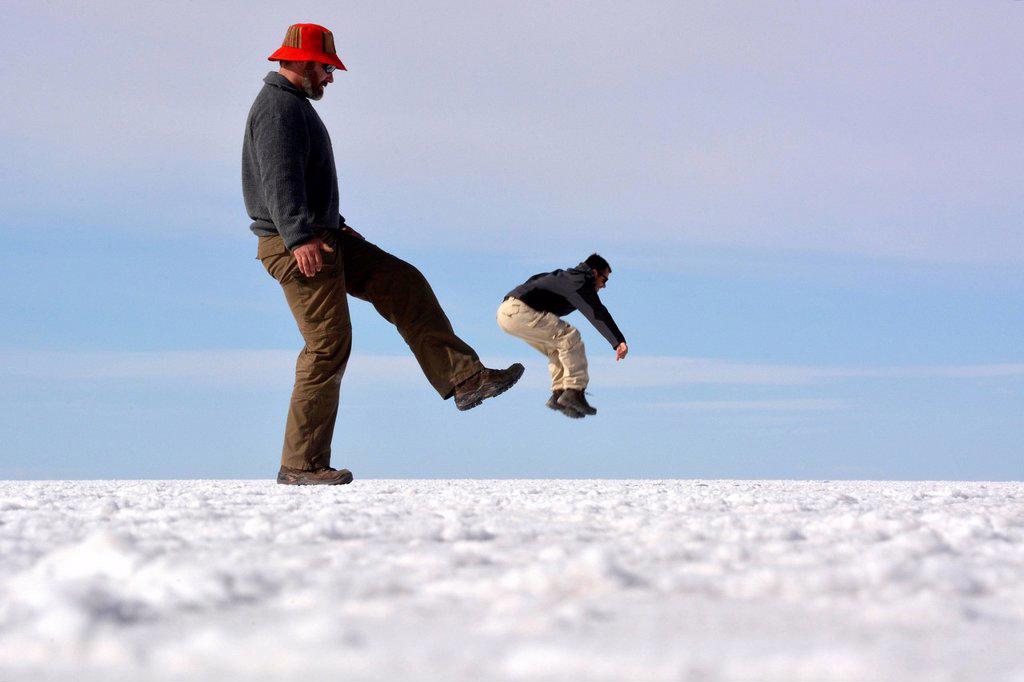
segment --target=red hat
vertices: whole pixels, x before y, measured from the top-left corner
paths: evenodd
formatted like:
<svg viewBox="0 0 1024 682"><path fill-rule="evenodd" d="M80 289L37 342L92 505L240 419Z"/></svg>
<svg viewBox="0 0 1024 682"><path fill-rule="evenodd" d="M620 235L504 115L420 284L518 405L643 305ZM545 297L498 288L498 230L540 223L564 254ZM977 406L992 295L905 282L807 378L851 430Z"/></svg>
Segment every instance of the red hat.
<svg viewBox="0 0 1024 682"><path fill-rule="evenodd" d="M296 24L289 27L281 47L267 58L272 61L313 61L325 64L330 64L342 70L347 70L336 54L334 39L330 30L315 24Z"/></svg>

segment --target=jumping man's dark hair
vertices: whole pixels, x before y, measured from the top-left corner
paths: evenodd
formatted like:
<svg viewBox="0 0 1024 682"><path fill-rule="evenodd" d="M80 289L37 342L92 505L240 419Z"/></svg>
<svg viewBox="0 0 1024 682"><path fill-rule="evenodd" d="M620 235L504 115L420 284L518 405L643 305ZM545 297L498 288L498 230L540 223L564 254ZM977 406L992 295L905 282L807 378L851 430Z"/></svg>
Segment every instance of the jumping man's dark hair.
<svg viewBox="0 0 1024 682"><path fill-rule="evenodd" d="M603 273L603 272L611 270L610 266L606 260L598 254L594 253L589 256L584 262L591 268Z"/></svg>

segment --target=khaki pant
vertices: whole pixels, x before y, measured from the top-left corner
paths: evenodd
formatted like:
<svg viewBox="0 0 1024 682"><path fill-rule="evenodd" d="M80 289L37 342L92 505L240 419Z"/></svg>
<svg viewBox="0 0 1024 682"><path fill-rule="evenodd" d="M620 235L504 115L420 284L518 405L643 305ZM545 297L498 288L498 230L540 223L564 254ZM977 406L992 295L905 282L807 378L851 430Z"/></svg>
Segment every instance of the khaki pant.
<svg viewBox="0 0 1024 682"><path fill-rule="evenodd" d="M525 341L548 358L552 390L571 389L585 390L589 382L588 368L583 341L578 330L552 313L537 311L515 298L508 298L499 307L497 313L498 324L504 331Z"/></svg>
<svg viewBox="0 0 1024 682"><path fill-rule="evenodd" d="M380 314L395 326L416 357L427 379L445 400L453 395L455 385L484 368L474 350L456 336L428 282L416 268L370 243L346 233L332 233L324 238L334 253L322 252L324 267L312 279L302 275L279 235L259 237L258 256L266 269L280 284L306 345L297 358L295 381L285 429L282 466L310 471L330 464L332 439L338 410L340 383L350 355L352 339L347 294L371 302Z"/></svg>

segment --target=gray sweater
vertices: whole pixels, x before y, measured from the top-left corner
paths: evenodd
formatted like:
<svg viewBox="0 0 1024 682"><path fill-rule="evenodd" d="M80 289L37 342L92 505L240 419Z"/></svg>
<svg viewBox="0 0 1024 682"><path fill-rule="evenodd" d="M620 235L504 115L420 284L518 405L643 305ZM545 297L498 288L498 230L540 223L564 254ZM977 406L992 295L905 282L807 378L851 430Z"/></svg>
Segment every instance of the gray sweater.
<svg viewBox="0 0 1024 682"><path fill-rule="evenodd" d="M344 225L344 218L339 215L338 183L332 147L326 128L305 94L277 72L270 72L264 79L265 84L257 96L248 115L242 153L242 186L245 206L252 221L251 230L258 235L280 234L286 246L291 250L326 230L335 230Z"/></svg>

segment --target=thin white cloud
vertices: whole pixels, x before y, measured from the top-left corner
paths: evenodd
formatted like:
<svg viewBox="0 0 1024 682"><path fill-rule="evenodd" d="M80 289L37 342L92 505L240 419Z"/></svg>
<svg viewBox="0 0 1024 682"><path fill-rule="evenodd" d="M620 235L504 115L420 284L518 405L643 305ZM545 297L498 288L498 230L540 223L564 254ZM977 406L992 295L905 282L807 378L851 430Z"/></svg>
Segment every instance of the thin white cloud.
<svg viewBox="0 0 1024 682"><path fill-rule="evenodd" d="M189 382L201 385L271 386L288 384L292 381L297 353L291 350L265 349L225 349L227 350L118 352L112 351L0 351L0 380L29 379L55 381L102 380L148 382ZM402 380L406 375L415 376L419 371L414 358L397 356L358 356L351 359L346 374L346 382L369 380L391 383Z"/></svg>
<svg viewBox="0 0 1024 682"><path fill-rule="evenodd" d="M979 365L858 367L789 365L752 363L739 363L721 359L664 356L654 357L629 358L620 364L605 359L592 363L601 374L603 384L630 387L670 386L696 384L764 385L803 385L849 379L918 379L937 378L960 379L986 379L1012 377L1024 377L1024 363L991 364Z"/></svg>
<svg viewBox="0 0 1024 682"><path fill-rule="evenodd" d="M272 349L222 349L191 351L56 351L0 350L0 381L26 380L73 381L105 380L147 382L189 382L199 385L232 385L246 387L286 385L292 381L296 351ZM664 387L694 385L746 385L781 386L818 384L853 379L991 379L1024 377L1024 363L928 366L853 367L741 363L721 359L664 356L660 357L631 357L621 363L601 359L591 362L591 373L603 387ZM345 383L410 383L422 381L421 371L412 356L356 355L349 362ZM547 383L546 369L539 358L528 358L527 385L540 386ZM503 366L512 360L485 358L492 365Z"/></svg>
<svg viewBox="0 0 1024 682"><path fill-rule="evenodd" d="M657 403L652 407L672 411L719 411L740 412L744 411L759 412L778 412L831 411L840 409L846 405L841 400L811 398L807 399L742 400L728 401L692 401Z"/></svg>

